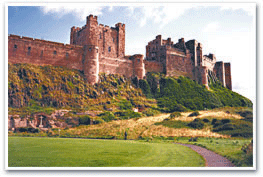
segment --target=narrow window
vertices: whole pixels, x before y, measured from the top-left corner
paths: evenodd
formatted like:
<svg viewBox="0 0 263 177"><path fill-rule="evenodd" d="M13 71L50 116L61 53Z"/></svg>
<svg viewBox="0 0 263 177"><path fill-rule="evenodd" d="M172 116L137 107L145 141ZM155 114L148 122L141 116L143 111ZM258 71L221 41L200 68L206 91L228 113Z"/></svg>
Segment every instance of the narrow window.
<svg viewBox="0 0 263 177"><path fill-rule="evenodd" d="M89 48L89 51L92 51L92 48Z"/></svg>
<svg viewBox="0 0 263 177"><path fill-rule="evenodd" d="M58 53L55 51L52 53L55 55Z"/></svg>
<svg viewBox="0 0 263 177"><path fill-rule="evenodd" d="M15 43L14 48L17 49L17 45Z"/></svg>
<svg viewBox="0 0 263 177"><path fill-rule="evenodd" d="M140 63L140 59L137 59L137 62Z"/></svg>
<svg viewBox="0 0 263 177"><path fill-rule="evenodd" d="M31 47L28 47L28 53L26 54L30 55Z"/></svg>
<svg viewBox="0 0 263 177"><path fill-rule="evenodd" d="M43 57L43 51L42 49L40 57Z"/></svg>
<svg viewBox="0 0 263 177"><path fill-rule="evenodd" d="M114 42L114 38L112 38L113 43Z"/></svg>
<svg viewBox="0 0 263 177"><path fill-rule="evenodd" d="M99 39L102 39L102 34L100 32L99 37Z"/></svg>
<svg viewBox="0 0 263 177"><path fill-rule="evenodd" d="M111 47L108 47L108 52L111 52Z"/></svg>
<svg viewBox="0 0 263 177"><path fill-rule="evenodd" d="M69 53L66 53L66 57L68 58L69 57Z"/></svg>

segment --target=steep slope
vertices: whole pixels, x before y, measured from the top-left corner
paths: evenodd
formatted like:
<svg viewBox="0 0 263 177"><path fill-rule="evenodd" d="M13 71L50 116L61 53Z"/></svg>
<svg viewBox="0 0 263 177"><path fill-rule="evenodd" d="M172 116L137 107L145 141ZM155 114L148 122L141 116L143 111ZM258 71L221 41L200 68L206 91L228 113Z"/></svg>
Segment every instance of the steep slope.
<svg viewBox="0 0 263 177"><path fill-rule="evenodd" d="M53 66L39 66L28 64L8 64L8 104L9 108L41 107L64 108L69 108L91 110L101 110L113 107L122 100L128 100L133 107L145 106L153 104L156 101L147 99L139 88L135 88L129 79L123 76L110 74L111 75L100 74L100 82L92 86L86 82L82 72L76 70Z"/></svg>

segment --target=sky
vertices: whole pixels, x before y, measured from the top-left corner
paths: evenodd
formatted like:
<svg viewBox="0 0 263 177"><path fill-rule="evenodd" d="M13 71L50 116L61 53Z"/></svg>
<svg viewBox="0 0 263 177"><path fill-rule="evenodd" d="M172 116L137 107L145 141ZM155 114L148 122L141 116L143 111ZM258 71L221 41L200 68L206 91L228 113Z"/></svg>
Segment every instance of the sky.
<svg viewBox="0 0 263 177"><path fill-rule="evenodd" d="M83 27L86 22L86 17L90 14L97 15L99 24L113 26L119 22L124 23L126 28L126 55L141 54L145 54L145 48L148 42L154 39L157 35L161 34L164 39L170 37L175 44L182 36L186 41L194 39L203 44L203 54L207 54L212 53L216 55L217 61L231 62L232 85L233 90L250 99L255 103L256 97L256 16L256 6L252 3L221 3L217 4L193 3L136 3L131 4L95 3L77 4L61 3L60 4L52 3L48 4L39 4L44 6L8 6L8 34L13 34L64 43L69 43L70 39L70 30L72 26Z"/></svg>

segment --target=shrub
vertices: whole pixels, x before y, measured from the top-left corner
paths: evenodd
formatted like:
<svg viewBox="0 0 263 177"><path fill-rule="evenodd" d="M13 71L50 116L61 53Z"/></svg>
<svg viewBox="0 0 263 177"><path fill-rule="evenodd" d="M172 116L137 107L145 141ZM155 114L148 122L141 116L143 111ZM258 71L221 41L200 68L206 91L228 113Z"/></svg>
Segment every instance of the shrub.
<svg viewBox="0 0 263 177"><path fill-rule="evenodd" d="M174 112L170 114L170 118L180 117L181 115L181 113L179 112Z"/></svg>
<svg viewBox="0 0 263 177"><path fill-rule="evenodd" d="M212 125L216 125L215 124L217 121L217 119L213 119L211 123Z"/></svg>
<svg viewBox="0 0 263 177"><path fill-rule="evenodd" d="M201 114L197 111L194 112L188 115L188 117L192 117L200 115Z"/></svg>
<svg viewBox="0 0 263 177"><path fill-rule="evenodd" d="M113 114L121 119L128 119L141 117L143 115L141 113L135 112L131 110L126 110L128 111L122 111L116 112Z"/></svg>
<svg viewBox="0 0 263 177"><path fill-rule="evenodd" d="M147 81L148 80L144 80L143 79L139 80L139 86L146 97L151 98L152 96L150 87Z"/></svg>
<svg viewBox="0 0 263 177"><path fill-rule="evenodd" d="M105 112L103 113L99 114L101 115L97 115L104 120L106 122L108 122L116 119L116 118L112 112Z"/></svg>
<svg viewBox="0 0 263 177"><path fill-rule="evenodd" d="M17 131L20 132L27 132L28 130L29 129L22 127L17 128Z"/></svg>
<svg viewBox="0 0 263 177"><path fill-rule="evenodd" d="M82 116L80 116L79 119L79 125L89 125L90 123L90 116L86 115Z"/></svg>
<svg viewBox="0 0 263 177"><path fill-rule="evenodd" d="M132 105L130 101L123 99L121 100L120 101L117 105L119 106L120 110L128 110L132 108Z"/></svg>
<svg viewBox="0 0 263 177"><path fill-rule="evenodd" d="M231 137L244 137L246 138L253 137L253 123L247 121L241 120L231 120L231 122L223 124L221 123L223 122L217 123L215 123L213 127L212 131L217 132L221 134L224 134L231 135Z"/></svg>
<svg viewBox="0 0 263 177"><path fill-rule="evenodd" d="M192 137L187 141L192 142L197 142L198 138L199 137L193 137L195 138Z"/></svg>
<svg viewBox="0 0 263 177"><path fill-rule="evenodd" d="M205 118L201 120L206 123L210 122L209 119Z"/></svg>
<svg viewBox="0 0 263 177"><path fill-rule="evenodd" d="M231 121L228 119L222 119L221 122L223 124L229 123Z"/></svg>
<svg viewBox="0 0 263 177"><path fill-rule="evenodd" d="M200 120L202 119L197 118L195 119L187 125L189 126L196 129L202 129L204 127L204 123Z"/></svg>

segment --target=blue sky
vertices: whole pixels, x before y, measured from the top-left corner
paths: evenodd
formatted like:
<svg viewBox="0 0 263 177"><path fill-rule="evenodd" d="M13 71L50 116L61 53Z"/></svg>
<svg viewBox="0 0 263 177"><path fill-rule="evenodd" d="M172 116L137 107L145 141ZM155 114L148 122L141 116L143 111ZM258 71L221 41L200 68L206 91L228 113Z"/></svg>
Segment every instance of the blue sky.
<svg viewBox="0 0 263 177"><path fill-rule="evenodd" d="M99 23L111 26L119 22L125 23L126 27L126 55L131 54L140 53L145 55L145 46L159 34L166 38L171 37L175 43L179 38L184 37L186 41L191 39L195 39L203 44L203 48L204 54L214 53L219 61L231 62L233 90L255 101L256 58L255 33L255 4L229 3L214 4L170 3L154 4L148 3L134 4L94 4L90 3L82 4L59 4L51 3L47 6L8 6L8 34L12 34L65 43L69 43L70 37L70 29L73 25L81 27L85 25L86 17L90 14L97 15Z"/></svg>

